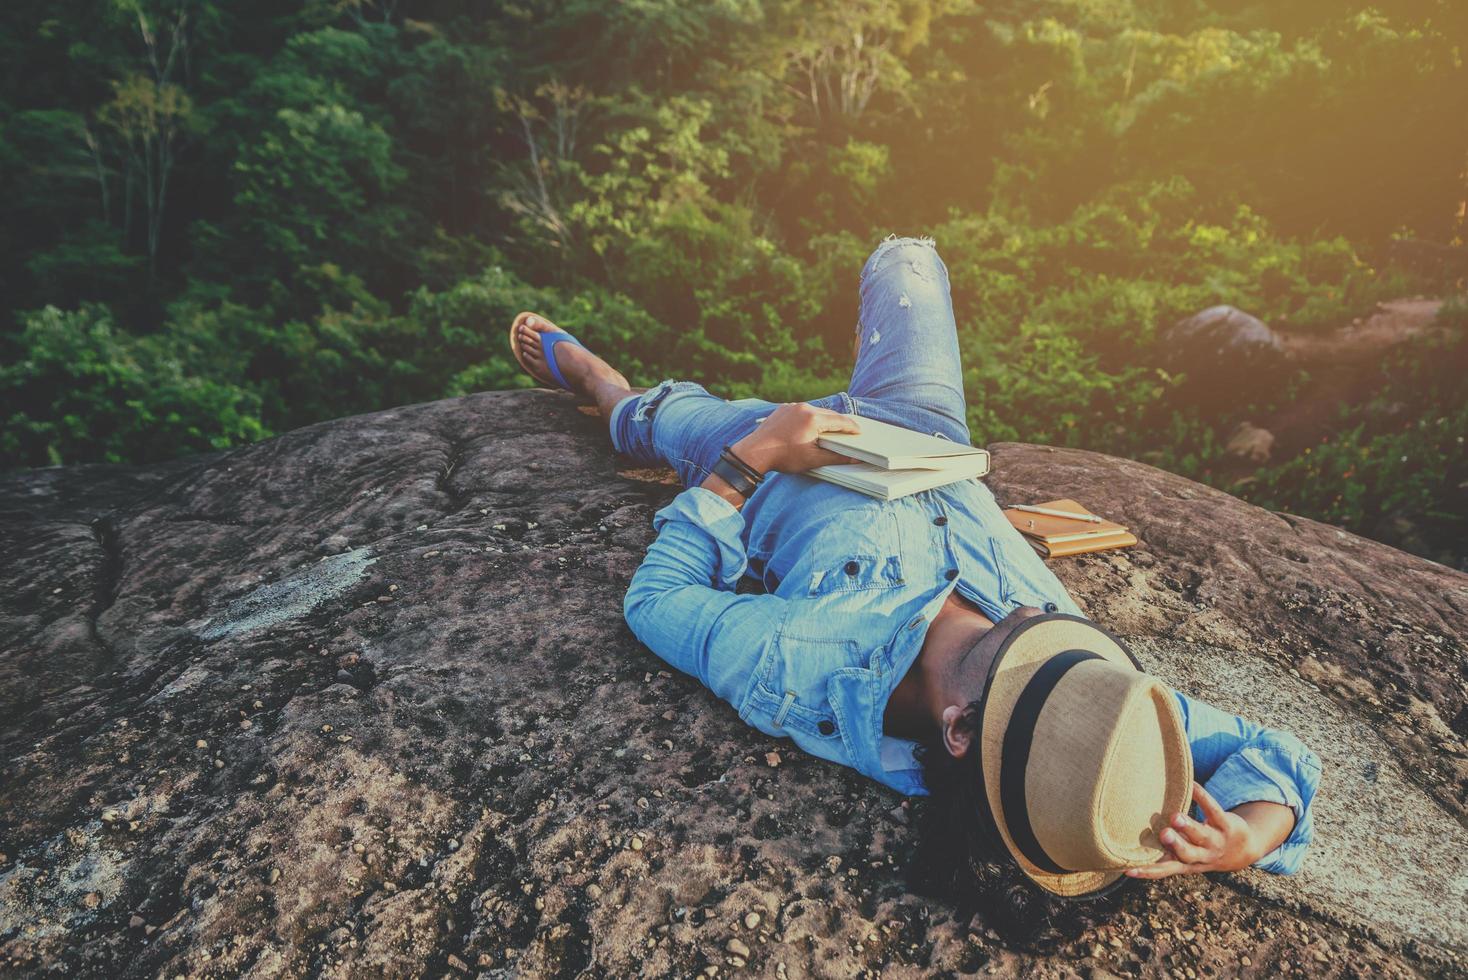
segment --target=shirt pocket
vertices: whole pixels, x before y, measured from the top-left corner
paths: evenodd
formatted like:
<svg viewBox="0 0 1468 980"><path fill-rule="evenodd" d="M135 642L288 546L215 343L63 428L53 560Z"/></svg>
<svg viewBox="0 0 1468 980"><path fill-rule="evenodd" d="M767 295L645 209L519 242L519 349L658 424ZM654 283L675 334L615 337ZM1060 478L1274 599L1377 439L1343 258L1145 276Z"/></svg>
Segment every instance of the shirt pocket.
<svg viewBox="0 0 1468 980"><path fill-rule="evenodd" d="M807 599L831 594L897 587L905 584L900 554L839 553L821 562L811 570L806 593Z"/></svg>

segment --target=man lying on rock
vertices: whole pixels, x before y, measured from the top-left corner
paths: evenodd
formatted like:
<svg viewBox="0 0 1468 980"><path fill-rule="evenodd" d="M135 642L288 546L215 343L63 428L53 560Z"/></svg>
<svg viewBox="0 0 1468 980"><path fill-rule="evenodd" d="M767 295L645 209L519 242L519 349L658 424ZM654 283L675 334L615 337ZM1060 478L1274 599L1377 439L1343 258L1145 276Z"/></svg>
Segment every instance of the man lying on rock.
<svg viewBox="0 0 1468 980"><path fill-rule="evenodd" d="M973 876L1005 855L1041 890L1065 898L1096 897L1126 880L1257 867L1284 874L1297 870L1312 836L1311 803L1322 771L1317 756L1289 734L1268 729L1171 690L1141 669L1121 641L1087 620L1060 582L1003 516L986 486L970 479L885 502L801 474L816 465L850 461L816 444L819 433L859 431L860 417L872 418L969 444L959 353L946 269L930 239L888 238L869 256L861 273L857 357L849 389L805 404L719 399L694 382L669 380L642 390L542 316L523 312L511 326L511 349L533 378L574 392L598 404L617 452L675 468L685 488L652 521L658 536L633 578L623 606L632 631L657 654L731 704L746 723L910 795L931 796L924 847L944 853L948 868ZM764 588L735 592L746 575Z"/></svg>

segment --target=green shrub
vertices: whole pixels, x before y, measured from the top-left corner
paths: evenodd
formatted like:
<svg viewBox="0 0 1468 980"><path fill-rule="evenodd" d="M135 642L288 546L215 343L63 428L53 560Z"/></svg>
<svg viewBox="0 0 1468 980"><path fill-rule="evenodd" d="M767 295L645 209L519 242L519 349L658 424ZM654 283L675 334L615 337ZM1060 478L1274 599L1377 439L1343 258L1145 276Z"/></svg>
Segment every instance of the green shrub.
<svg viewBox="0 0 1468 980"><path fill-rule="evenodd" d="M166 336L137 338L115 328L105 307L86 307L71 313L49 307L26 316L15 345L15 357L0 372L0 450L8 465L59 465L83 461L126 462L148 461L251 442L271 434L260 419L260 400L251 392L233 384L190 373L184 366L193 358L186 345Z"/></svg>
<svg viewBox="0 0 1468 980"><path fill-rule="evenodd" d="M1444 305L1435 324L1442 330L1402 346L1383 365L1382 382L1375 395L1362 405L1342 408L1335 434L1296 458L1261 471L1246 493L1251 500L1274 509L1288 510L1370 534L1380 521L1398 515L1444 525L1444 532L1468 546L1468 517L1462 505L1468 490L1468 391L1461 382L1468 373L1468 304L1461 300Z"/></svg>

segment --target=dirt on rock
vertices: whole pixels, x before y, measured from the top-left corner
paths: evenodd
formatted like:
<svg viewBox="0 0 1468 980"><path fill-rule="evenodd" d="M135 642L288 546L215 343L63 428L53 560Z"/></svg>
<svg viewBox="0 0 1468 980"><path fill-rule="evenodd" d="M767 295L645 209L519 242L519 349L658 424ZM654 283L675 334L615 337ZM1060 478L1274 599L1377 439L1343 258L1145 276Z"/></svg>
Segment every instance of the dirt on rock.
<svg viewBox="0 0 1468 980"><path fill-rule="evenodd" d="M621 596L651 537L651 514L677 491L669 472L618 467L600 427L566 396L536 391L488 393L323 423L257 445L154 467L72 467L0 477L0 972L44 976L694 976L1002 976L1463 975L1464 826L1468 819L1468 576L1312 521L1272 513L1144 465L1091 453L1015 444L996 445L990 485L1004 503L1070 496L1131 527L1143 542L1132 550L1061 560L1054 567L1081 604L1170 682L1221 701L1279 695L1253 713L1328 745L1315 858L1293 879L1248 873L1166 881L1128 894L1110 920L1040 951L1013 946L984 919L908 888L916 803L744 726L732 710L639 645L622 620ZM1394 873L1404 854L1433 872Z"/></svg>
<svg viewBox="0 0 1468 980"><path fill-rule="evenodd" d="M1220 472L1223 479L1243 479L1265 462L1290 459L1337 431L1342 407L1365 403L1381 386L1381 364L1394 349L1420 338L1444 334L1435 319L1443 304L1438 298L1410 297L1379 303L1371 313L1328 331L1277 330L1282 349L1292 367L1305 372L1308 379L1283 406L1242 423L1230 436L1229 453L1236 458L1223 464Z"/></svg>
<svg viewBox="0 0 1468 980"><path fill-rule="evenodd" d="M1294 365L1309 372L1310 382L1276 415L1260 423L1277 437L1277 457L1287 458L1320 441L1321 437L1332 433L1342 406L1358 404L1372 397L1380 383L1380 365L1391 351L1419 337L1443 333L1435 322L1442 300L1412 296L1381 303L1368 315L1328 332L1283 332L1283 344Z"/></svg>

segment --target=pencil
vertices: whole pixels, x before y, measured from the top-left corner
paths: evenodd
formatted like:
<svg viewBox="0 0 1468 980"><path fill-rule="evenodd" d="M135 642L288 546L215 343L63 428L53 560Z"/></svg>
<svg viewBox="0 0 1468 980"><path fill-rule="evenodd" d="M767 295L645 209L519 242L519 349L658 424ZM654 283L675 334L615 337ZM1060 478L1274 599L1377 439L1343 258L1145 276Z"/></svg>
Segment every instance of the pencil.
<svg viewBox="0 0 1468 980"><path fill-rule="evenodd" d="M1092 523L1102 523L1103 519L1095 515L1089 514L1083 514L1029 505L1014 505L1011 509L1027 512L1072 519Z"/></svg>

